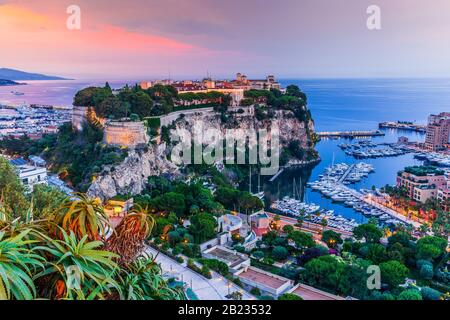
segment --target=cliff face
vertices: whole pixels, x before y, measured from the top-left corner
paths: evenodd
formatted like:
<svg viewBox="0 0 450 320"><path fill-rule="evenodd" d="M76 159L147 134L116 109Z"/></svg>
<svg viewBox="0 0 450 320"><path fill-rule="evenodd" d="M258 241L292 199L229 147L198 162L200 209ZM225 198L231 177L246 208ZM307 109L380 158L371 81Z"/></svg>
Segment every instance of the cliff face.
<svg viewBox="0 0 450 320"><path fill-rule="evenodd" d="M179 170L173 163L167 160L166 153L167 148L165 144L161 144L157 146L150 146L146 152L142 151L131 150L127 158L119 165L106 167L103 174L91 185L87 193L92 197L97 197L103 200L108 199L120 194L127 194L136 195L141 193L145 188L148 177L165 173L175 173Z"/></svg>
<svg viewBox="0 0 450 320"><path fill-rule="evenodd" d="M115 196L119 194L127 194L136 195L141 193L145 188L148 177L165 173L178 173L179 169L176 165L167 159L167 155L171 153L171 147L167 147L165 143L154 146L149 146L149 150L145 152L130 151L128 157L119 165L113 168L106 168L105 173L96 180L91 186L88 191L88 195L94 197L98 197L104 200ZM200 121L203 127L203 131L210 129L219 129L223 134L228 129L241 129L244 131L250 129L254 130L265 129L270 133L272 127L277 126L279 129L279 137L281 146L286 147L290 141L296 140L300 142L301 147L305 149L309 149L310 134L314 132L314 125L312 121L300 121L289 111L277 111L272 119L266 119L259 122L252 113L236 114L230 116L229 120L224 123L221 118L220 114L214 112L206 113L193 113L186 116L175 121L174 125L176 129L185 129L192 133Z"/></svg>
<svg viewBox="0 0 450 320"><path fill-rule="evenodd" d="M284 148L288 145L290 141L299 140L301 147L307 149L311 138L309 133L314 133L314 125L312 121L307 122L298 120L291 111L280 110L275 112L274 118L258 121L253 113L247 113L241 114L237 113L233 114L227 122L222 122L220 115L215 113L205 114L192 114L176 121L176 129L185 129L192 133L197 124L201 123L203 131L211 129L219 129L223 135L227 129L241 129L243 133L249 130L255 130L256 132L261 129L266 129L270 135L272 129L278 128L280 143ZM239 132L237 132L235 137L239 139Z"/></svg>

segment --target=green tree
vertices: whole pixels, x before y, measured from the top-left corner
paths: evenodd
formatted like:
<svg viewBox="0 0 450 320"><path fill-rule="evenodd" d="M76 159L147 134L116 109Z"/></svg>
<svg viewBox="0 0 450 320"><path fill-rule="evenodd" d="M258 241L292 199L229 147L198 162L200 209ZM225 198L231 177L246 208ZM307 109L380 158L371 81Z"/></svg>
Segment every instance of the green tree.
<svg viewBox="0 0 450 320"><path fill-rule="evenodd" d="M294 300L303 300L302 298L297 295L290 293L286 293L282 295L277 299L281 301Z"/></svg>
<svg viewBox="0 0 450 320"><path fill-rule="evenodd" d="M24 195L25 189L18 176L13 166L4 158L0 156L0 198L3 202L8 211L13 214L14 217L18 217L22 215L26 210L30 206Z"/></svg>
<svg viewBox="0 0 450 320"><path fill-rule="evenodd" d="M409 271L407 267L401 263L397 261L390 261L379 264L380 266L382 281L387 284L393 289L397 288L401 284L405 281L406 276L407 276Z"/></svg>
<svg viewBox="0 0 450 320"><path fill-rule="evenodd" d="M386 261L387 255L386 248L380 244L374 243L372 244L368 244L367 247L367 253L365 257L367 259L371 261L375 264L379 264Z"/></svg>
<svg viewBox="0 0 450 320"><path fill-rule="evenodd" d="M272 251L272 255L275 260L279 261L283 261L287 259L289 253L287 249L285 247L281 246L276 246Z"/></svg>
<svg viewBox="0 0 450 320"><path fill-rule="evenodd" d="M360 239L364 238L366 242L376 243L380 240L383 235L382 231L374 224L362 224L353 229L353 233L356 239Z"/></svg>
<svg viewBox="0 0 450 320"><path fill-rule="evenodd" d="M440 300L440 299L443 294L440 292L436 290L429 287L422 287L421 289L421 293L424 300Z"/></svg>
<svg viewBox="0 0 450 320"><path fill-rule="evenodd" d="M423 300L422 297L422 295L420 291L415 289L409 289L401 292L398 297L398 300Z"/></svg>
<svg viewBox="0 0 450 320"><path fill-rule="evenodd" d="M322 233L322 241L326 243L327 244L329 248L334 248L338 245L343 243L343 241L340 234L332 230L327 230Z"/></svg>
<svg viewBox="0 0 450 320"><path fill-rule="evenodd" d="M423 279L428 280L432 280L434 273L433 266L430 264L424 264L420 269L420 277Z"/></svg>
<svg viewBox="0 0 450 320"><path fill-rule="evenodd" d="M326 288L335 292L337 289L339 284L339 280L341 277L345 268L345 263L341 262L334 256L329 255L325 255L312 260L304 265L305 271L303 277L307 282L313 286L317 286L322 288Z"/></svg>
<svg viewBox="0 0 450 320"><path fill-rule="evenodd" d="M169 192L156 199L155 200L159 209L166 212L171 213L175 213L179 216L182 216L185 212L186 208L184 195L174 192Z"/></svg>
<svg viewBox="0 0 450 320"><path fill-rule="evenodd" d="M211 238L215 235L217 226L217 222L215 218L211 214L207 213L198 213L190 218L190 222L189 231L194 237L194 241L197 243L201 243Z"/></svg>
<svg viewBox="0 0 450 320"><path fill-rule="evenodd" d="M418 240L416 247L417 255L418 259L432 260L442 255L445 251L447 247L447 240L443 238L431 236L427 236Z"/></svg>
<svg viewBox="0 0 450 320"><path fill-rule="evenodd" d="M292 231L288 236L288 238L295 242L296 246L300 248L310 248L315 246L315 242L311 234L299 231Z"/></svg>
<svg viewBox="0 0 450 320"><path fill-rule="evenodd" d="M294 227L291 225L285 225L283 228L283 232L287 234L289 234L294 231Z"/></svg>

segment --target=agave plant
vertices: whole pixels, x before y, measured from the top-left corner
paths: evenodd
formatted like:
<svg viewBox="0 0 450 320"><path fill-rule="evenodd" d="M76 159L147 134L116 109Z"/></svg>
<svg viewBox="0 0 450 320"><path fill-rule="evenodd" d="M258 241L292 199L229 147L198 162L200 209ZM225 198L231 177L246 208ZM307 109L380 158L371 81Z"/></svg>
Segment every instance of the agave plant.
<svg viewBox="0 0 450 320"><path fill-rule="evenodd" d="M115 229L113 233L106 243L106 249L119 255L120 257L119 264L125 265L131 262L141 254L144 248L144 241L150 234L155 224L155 220L152 216L148 215L146 211L139 207L127 214Z"/></svg>
<svg viewBox="0 0 450 320"><path fill-rule="evenodd" d="M54 232L62 240L62 235L57 233L62 229L69 233L73 232L77 239L81 239L86 236L91 241L95 241L105 236L105 231L109 224L109 220L103 209L99 201L89 198L82 194L78 194L76 200L68 200L57 210L53 214L49 220L55 223Z"/></svg>
<svg viewBox="0 0 450 320"><path fill-rule="evenodd" d="M32 274L39 268L43 268L44 258L38 255L28 247L37 241L26 240L30 230L26 230L13 237L6 238L4 232L0 232L0 300L8 300L13 298L19 300L30 300L35 298L36 294L36 290L32 278Z"/></svg>
<svg viewBox="0 0 450 320"><path fill-rule="evenodd" d="M184 292L180 289L173 289L168 286L166 281L162 276L162 271L159 265L154 260L152 256L148 254L145 254L138 258L124 268L119 277L123 295L122 298L128 300L185 300Z"/></svg>
<svg viewBox="0 0 450 320"><path fill-rule="evenodd" d="M43 296L54 299L104 299L112 290L116 291L121 290L114 279L118 267L114 260L118 258L117 254L99 249L104 245L99 241L89 241L87 234L80 241L74 232L67 233L65 230L59 230L64 240L58 240L52 239L42 233L41 238L45 241L45 245L38 248L48 255L47 262L43 271L37 274L34 278L41 286Z"/></svg>

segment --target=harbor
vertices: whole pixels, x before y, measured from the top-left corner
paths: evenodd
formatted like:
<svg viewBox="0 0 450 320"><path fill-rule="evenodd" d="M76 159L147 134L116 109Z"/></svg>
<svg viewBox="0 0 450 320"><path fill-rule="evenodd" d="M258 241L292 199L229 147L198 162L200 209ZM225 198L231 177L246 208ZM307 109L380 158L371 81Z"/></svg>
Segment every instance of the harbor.
<svg viewBox="0 0 450 320"><path fill-rule="evenodd" d="M297 218L307 222L334 228L341 231L352 232L355 227L359 225L354 219L349 220L340 215L335 215L333 210L322 209L317 205L313 203L307 204L298 200L286 197L271 204L271 210L281 213L281 214ZM325 219L326 224L323 223Z"/></svg>
<svg viewBox="0 0 450 320"><path fill-rule="evenodd" d="M274 182L269 182L270 178L265 179L261 189L265 192L266 210L273 210L271 205L277 202L282 203L285 196L309 205L310 209L320 208L315 214L320 214L332 211L334 216L341 216L348 221L354 221L359 224L367 222L371 218L376 218L383 225L416 224L400 214L373 201L379 189L387 184L392 185L396 184L397 173L406 166L422 165L425 161L416 157L416 153L406 150L409 147L405 145L405 151L395 157L386 155L367 158L363 160L368 166L357 165L362 161L345 152L339 145L346 144L361 144L370 148L378 148L397 143L400 136L405 136L411 141L423 142L424 135L416 132L398 132L394 130L388 130L384 136L360 139L324 139L318 143L317 147L323 161L311 168L295 168L285 169ZM312 189L312 183L322 181L328 180L327 187L324 193L316 188ZM283 215L295 218L290 211ZM334 170L335 177L328 176ZM352 170L355 166L359 171ZM256 183L256 175L253 179ZM329 168L336 166L333 170Z"/></svg>
<svg viewBox="0 0 450 320"><path fill-rule="evenodd" d="M347 185L358 182L376 170L370 164L360 163L350 165L342 163L327 168L324 173L318 181L310 182L307 184L309 188L319 192L324 196L332 199L332 201L351 208L369 218L373 217L377 219L380 224L393 226L401 224L404 224L405 220L399 220L396 216L392 215L392 210L380 206L376 206L368 199L380 191L363 189L358 191L345 185Z"/></svg>
<svg viewBox="0 0 450 320"><path fill-rule="evenodd" d="M382 129L390 129L403 130L424 133L426 132L426 125L423 125L415 124L412 122L402 121L399 121L395 122L383 122L379 123L379 128Z"/></svg>
<svg viewBox="0 0 450 320"><path fill-rule="evenodd" d="M316 133L318 137L323 138L350 138L369 137L385 136L385 133L379 130L375 130L371 131L346 131L324 132L318 132Z"/></svg>
<svg viewBox="0 0 450 320"><path fill-rule="evenodd" d="M395 157L409 153L413 152L413 150L404 144L398 143L375 143L369 140L363 140L353 143L345 143L339 144L339 148L341 148L346 154L358 159L362 159L384 157Z"/></svg>

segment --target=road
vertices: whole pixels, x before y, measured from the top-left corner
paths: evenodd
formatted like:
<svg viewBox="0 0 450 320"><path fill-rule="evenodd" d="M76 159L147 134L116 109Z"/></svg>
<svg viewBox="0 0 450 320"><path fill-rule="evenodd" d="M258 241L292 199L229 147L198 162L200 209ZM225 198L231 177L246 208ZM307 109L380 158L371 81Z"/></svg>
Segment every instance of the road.
<svg viewBox="0 0 450 320"><path fill-rule="evenodd" d="M192 285L192 289L200 300L230 300L225 297L230 292L240 291L243 295L243 300L255 300L255 297L251 295L233 283L231 283L225 278L214 272L212 272L212 279L208 279L186 267L186 263L181 264L151 247L147 247L146 252L151 254L154 258L157 254L156 262L160 264L164 274L168 274L172 277L177 278L190 286Z"/></svg>

